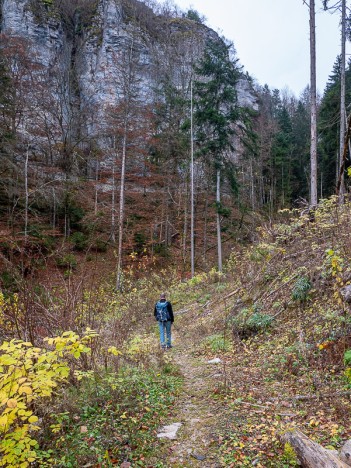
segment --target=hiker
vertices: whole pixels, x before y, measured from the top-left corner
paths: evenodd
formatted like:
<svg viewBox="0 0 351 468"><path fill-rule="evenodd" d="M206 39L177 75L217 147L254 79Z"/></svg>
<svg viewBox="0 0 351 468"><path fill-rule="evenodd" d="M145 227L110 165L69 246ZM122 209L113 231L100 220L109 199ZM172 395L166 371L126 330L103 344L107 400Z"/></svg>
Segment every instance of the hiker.
<svg viewBox="0 0 351 468"><path fill-rule="evenodd" d="M167 302L165 293L160 293L160 300L155 304L154 315L156 320L158 321L160 334L160 341L162 349L172 348L171 339L171 326L174 321L174 317L171 303L168 300ZM166 337L164 336L166 331Z"/></svg>

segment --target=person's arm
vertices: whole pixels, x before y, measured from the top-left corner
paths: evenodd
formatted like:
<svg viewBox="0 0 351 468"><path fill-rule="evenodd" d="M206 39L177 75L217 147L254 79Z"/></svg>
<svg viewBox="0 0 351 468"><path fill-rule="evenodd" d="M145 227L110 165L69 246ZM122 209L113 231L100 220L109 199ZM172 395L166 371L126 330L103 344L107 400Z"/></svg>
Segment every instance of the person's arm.
<svg viewBox="0 0 351 468"><path fill-rule="evenodd" d="M172 324L174 321L174 317L171 303L169 302L168 301L168 305L167 307L169 315L171 322Z"/></svg>
<svg viewBox="0 0 351 468"><path fill-rule="evenodd" d="M154 311L154 316L157 321L157 309L155 304Z"/></svg>

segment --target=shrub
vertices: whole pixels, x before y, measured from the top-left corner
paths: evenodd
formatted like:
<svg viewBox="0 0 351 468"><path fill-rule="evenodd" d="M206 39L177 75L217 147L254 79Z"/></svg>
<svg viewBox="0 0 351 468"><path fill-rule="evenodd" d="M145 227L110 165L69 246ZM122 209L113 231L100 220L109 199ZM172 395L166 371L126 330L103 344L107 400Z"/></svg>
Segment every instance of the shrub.
<svg viewBox="0 0 351 468"><path fill-rule="evenodd" d="M103 253L107 251L108 243L100 239L96 239L94 243L92 245L92 250L93 250L97 252Z"/></svg>
<svg viewBox="0 0 351 468"><path fill-rule="evenodd" d="M61 268L67 268L71 270L75 269L77 266L77 261L74 255L70 254L67 254L60 257L56 260L57 265Z"/></svg>
<svg viewBox="0 0 351 468"><path fill-rule="evenodd" d="M233 329L237 332L240 338L244 339L263 331L270 327L274 319L274 317L268 314L263 314L257 311L252 314L249 309L243 309L238 315L230 319L230 321L233 325Z"/></svg>
<svg viewBox="0 0 351 468"><path fill-rule="evenodd" d="M299 277L301 278L298 278L293 287L292 294L292 299L295 301L305 302L308 298L308 294L311 288L311 284L308 278L304 277Z"/></svg>
<svg viewBox="0 0 351 468"><path fill-rule="evenodd" d="M75 250L79 251L83 251L87 249L88 243L88 239L84 233L80 232L74 232L70 238L70 242L71 241L73 245Z"/></svg>
<svg viewBox="0 0 351 468"><path fill-rule="evenodd" d="M78 359L82 353L86 353L91 350L86 345L92 336L96 336L95 332L88 330L86 336L81 338L73 332L66 332L58 337L47 339L48 345L54 347L53 351L34 347L31 343L18 340L3 343L0 348L0 451L3 455L0 465L10 468L25 468L37 459L37 451L39 447L37 440L33 438L33 434L41 429L38 425L39 418L34 413L34 404L36 400L50 398L60 382L66 382L71 371L65 359L70 355Z"/></svg>

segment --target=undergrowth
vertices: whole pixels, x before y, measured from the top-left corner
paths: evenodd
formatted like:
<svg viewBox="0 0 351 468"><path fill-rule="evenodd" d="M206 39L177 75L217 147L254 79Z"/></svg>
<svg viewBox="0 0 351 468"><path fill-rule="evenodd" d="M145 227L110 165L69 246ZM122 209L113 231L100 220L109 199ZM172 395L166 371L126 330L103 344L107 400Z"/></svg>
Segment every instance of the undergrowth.
<svg viewBox="0 0 351 468"><path fill-rule="evenodd" d="M64 400L62 407L71 408L70 412L65 411L53 415L54 422L49 430L49 424L42 435L43 459L40 466L53 466L69 468L89 465L114 466L129 462L136 466L146 466L144 460L152 455L155 448L157 429L165 417L169 416L172 406L181 387L181 378L166 372L128 367L121 370L118 374L108 373L89 379L85 379L79 389L70 388L62 396ZM44 460L48 453L51 457L45 464Z"/></svg>

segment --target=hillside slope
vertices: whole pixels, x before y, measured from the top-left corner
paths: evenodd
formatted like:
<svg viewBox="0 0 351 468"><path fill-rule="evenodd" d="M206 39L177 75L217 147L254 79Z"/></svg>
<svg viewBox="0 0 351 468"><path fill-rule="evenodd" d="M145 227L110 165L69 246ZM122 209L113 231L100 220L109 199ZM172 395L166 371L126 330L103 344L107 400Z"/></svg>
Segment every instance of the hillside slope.
<svg viewBox="0 0 351 468"><path fill-rule="evenodd" d="M178 353L174 351L174 359L181 367L187 380L196 382L196 376L202 375L202 386L193 382L193 392L186 387L187 396L177 416L183 421L177 443L172 446L165 466L201 466L194 453L205 457L201 465L208 467L221 466L226 467L249 466L270 467L297 466L293 451L282 443L280 437L286 431L297 428L324 446L337 449L351 436L350 421L350 382L344 355L351 346L350 309L345 299L351 274L349 239L350 225L350 206L339 207L330 200L324 202L313 215L291 218L292 212L281 213L286 222L261 228L261 242L242 252L233 253L224 281L206 285L207 280L200 280L196 286L197 301L181 310L177 320ZM216 356L222 362L216 365L206 363ZM190 417L183 416L188 410ZM192 407L187 409L190 400Z"/></svg>
<svg viewBox="0 0 351 468"><path fill-rule="evenodd" d="M7 335L0 349L1 379L0 430L6 435L0 442L0 451L12 459L29 452L15 452L19 427L24 433L35 466L152 467L156 468L181 467L292 467L298 464L292 448L281 441L281 434L296 428L326 447L337 449L351 437L350 418L350 362L351 334L349 305L351 273L350 238L350 204L340 206L332 199L322 202L316 211L302 216L298 213L282 212L280 223L261 226L258 243L244 248L235 245L223 275L213 270L182 282L171 269L137 278L131 271L126 280L126 289L120 294L101 284L94 291L90 282L87 289L72 297L68 281L65 289L46 296L47 307L62 308L66 324L79 332L81 339L70 331L57 338L37 340L35 349L29 342L7 342L14 332L13 320L31 316L30 299L25 305L14 294L12 303L8 296L0 295L0 320ZM166 353L160 349L157 329L153 315L153 305L161 290L166 290L175 310L174 347ZM157 438L162 426L172 423L181 423L175 440ZM47 381L56 389L54 394L41 393L41 386ZM12 385L13 379L24 373L25 386ZM17 415L18 402L31 410ZM43 360L48 363L45 368L36 367ZM41 356L40 360L32 360L30 353ZM51 368L62 369L61 378ZM21 418L28 418L30 425L26 426ZM215 358L221 360L216 364L208 362Z"/></svg>

